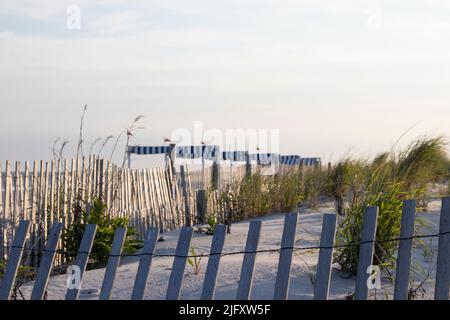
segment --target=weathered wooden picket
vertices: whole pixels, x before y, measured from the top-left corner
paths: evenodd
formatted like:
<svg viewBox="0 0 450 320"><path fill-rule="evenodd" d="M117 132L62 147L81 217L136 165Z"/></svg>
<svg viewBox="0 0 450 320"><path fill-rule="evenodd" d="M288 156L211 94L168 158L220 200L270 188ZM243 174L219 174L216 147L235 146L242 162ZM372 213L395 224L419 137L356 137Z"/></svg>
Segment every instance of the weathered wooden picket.
<svg viewBox="0 0 450 320"><path fill-rule="evenodd" d="M398 253L394 300L407 299L409 287L409 273L411 262L412 239L416 204L412 199L404 203ZM355 299L368 300L369 292L367 281L372 264L378 213L378 207L367 207L363 219L358 269L355 288ZM336 229L336 214L324 214L314 294L314 300L327 300L330 286L332 258ZM435 299L449 300L450 268L450 198L443 198L440 221L435 295ZM282 239L274 293L274 299L288 299L294 243L298 222L298 213L286 214ZM261 221L251 221L248 235L237 293L237 300L248 300L251 296L252 281L261 229ZM193 232L191 227L184 226L181 230L167 290L166 299L174 300L179 299L182 288L185 268ZM18 226L5 273L0 289L0 299L7 300L10 296L24 250L24 245L31 222L23 219ZM50 230L42 262L39 268L31 299L40 300L44 297L62 226L61 222L54 222ZM215 287L225 238L226 226L219 225L213 238L201 298L205 300L214 299ZM143 299L144 292L150 270L156 244L158 231L154 228L150 228L147 233L131 298L137 300ZM100 294L100 299L110 299L117 269L119 264L126 232L126 228L118 228L116 231ZM95 226L91 225L86 228L75 264L81 271L80 280L82 278L95 234ZM78 288L69 288L65 299L78 299Z"/></svg>

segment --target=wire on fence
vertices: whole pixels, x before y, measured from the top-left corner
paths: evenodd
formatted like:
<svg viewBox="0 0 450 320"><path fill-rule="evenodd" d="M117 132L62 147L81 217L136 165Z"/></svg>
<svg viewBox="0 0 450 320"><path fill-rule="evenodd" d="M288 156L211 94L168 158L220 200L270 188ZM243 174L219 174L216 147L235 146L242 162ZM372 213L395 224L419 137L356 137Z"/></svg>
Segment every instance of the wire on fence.
<svg viewBox="0 0 450 320"><path fill-rule="evenodd" d="M439 237L440 236L450 234L450 232L441 232L441 233L422 235L417 235L409 237L401 237L389 239L370 241L363 241L356 243L352 243L330 246L309 246L299 247L295 246L270 249L264 249L253 251L240 251L216 253L210 253L195 255L188 255L184 256L173 254L142 253L132 253L128 254L124 253L119 255L107 254L97 254L90 252L78 251L78 252L63 250L50 250L42 249L36 251L39 253L50 252L65 256L74 257L78 254L85 254L91 257L95 255L98 257L140 257L144 256L161 257L188 258L194 259L197 258L202 258L220 255L221 256L229 256L243 254L271 253L280 252L284 250L303 251L326 249L336 249L350 247L357 247L363 244L371 243L378 244L382 243L402 241L418 239ZM27 250L31 252L33 250L18 246L3 246L4 248L9 249L15 248L24 250L26 252Z"/></svg>

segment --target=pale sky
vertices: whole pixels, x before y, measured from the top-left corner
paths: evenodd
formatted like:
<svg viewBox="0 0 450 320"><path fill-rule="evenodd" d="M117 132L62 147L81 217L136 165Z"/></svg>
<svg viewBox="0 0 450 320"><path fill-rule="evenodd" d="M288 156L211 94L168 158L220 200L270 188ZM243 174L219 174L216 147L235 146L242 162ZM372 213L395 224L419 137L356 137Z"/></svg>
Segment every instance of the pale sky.
<svg viewBox="0 0 450 320"><path fill-rule="evenodd" d="M151 1L49 0L0 0L0 160L31 160L52 158L50 147L57 137L69 140L66 156L74 155L78 132L79 118L83 105L88 105L85 127L87 149L96 138L117 135L136 115L144 115L141 125L146 128L135 133L134 143L145 145L161 145L163 137L180 128L192 129L193 121L201 120L206 128L229 129L280 129L280 153L336 159L347 154L369 156L388 149L406 130L413 127L403 140L406 142L422 134L450 134L450 2L445 0L328 1L306 0L155 0ZM81 13L81 29L69 29L67 7L77 5Z"/></svg>

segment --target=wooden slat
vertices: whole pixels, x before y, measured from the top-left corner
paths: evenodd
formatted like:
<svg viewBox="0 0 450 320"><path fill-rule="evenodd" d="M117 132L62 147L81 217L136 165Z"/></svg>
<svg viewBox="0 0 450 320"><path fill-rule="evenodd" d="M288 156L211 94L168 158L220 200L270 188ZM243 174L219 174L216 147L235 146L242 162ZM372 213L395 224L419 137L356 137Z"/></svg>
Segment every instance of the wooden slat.
<svg viewBox="0 0 450 320"><path fill-rule="evenodd" d="M245 253L243 261L241 273L237 293L237 300L249 300L251 295L252 284L254 271L255 268L256 252L257 251L260 238L261 228L262 222L258 220L250 222L249 230L245 249Z"/></svg>
<svg viewBox="0 0 450 320"><path fill-rule="evenodd" d="M158 227L157 222L155 218L154 211L153 198L150 186L148 175L148 169L145 169L143 172L144 177L143 175L145 193L147 204L147 206L150 212L150 225L154 227Z"/></svg>
<svg viewBox="0 0 450 320"><path fill-rule="evenodd" d="M319 254L314 295L314 300L327 300L328 298L330 284L333 253L333 249L332 248L334 244L336 231L336 221L337 217L336 214L324 214L321 235L320 246L321 248Z"/></svg>
<svg viewBox="0 0 450 320"><path fill-rule="evenodd" d="M62 211L63 213L62 217L62 221L65 229L68 225L68 220L67 215L69 207L69 182L70 184L69 177L69 163L67 159L65 159L64 162L64 169L62 191L63 194L62 199Z"/></svg>
<svg viewBox="0 0 450 320"><path fill-rule="evenodd" d="M59 237L62 230L62 223L55 222L51 228L47 239L47 243L45 252L43 253L41 262L31 296L31 300L42 300L44 297L52 267L53 263L56 253L56 247L58 243Z"/></svg>
<svg viewBox="0 0 450 320"><path fill-rule="evenodd" d="M158 225L160 233L164 232L165 223L162 210L159 194L158 189L158 184L154 174L154 169L150 169L152 170L149 170L151 184L154 197L155 212L158 218Z"/></svg>
<svg viewBox="0 0 450 320"><path fill-rule="evenodd" d="M161 195L160 182L158 178L156 169L152 169L152 178L154 183L154 187L156 203L157 209L159 213L160 225L160 232L164 232L166 229L166 218L165 214Z"/></svg>
<svg viewBox="0 0 450 320"><path fill-rule="evenodd" d="M6 246L10 244L9 240L11 224L12 208L11 210L12 194L12 188L11 165L10 161L6 161L5 172L5 182L3 198L3 212L4 224L3 222L4 244ZM8 257L8 252L5 252L5 257Z"/></svg>
<svg viewBox="0 0 450 320"><path fill-rule="evenodd" d="M116 229L112 245L111 256L109 257L102 286L99 299L102 300L108 300L111 298L113 286L116 274L116 272L120 262L120 256L122 252L126 237L127 229L128 228L120 227Z"/></svg>
<svg viewBox="0 0 450 320"><path fill-rule="evenodd" d="M111 176L111 165L109 161L105 161L104 178L104 182L103 186L104 190L103 192L104 200L107 206L107 208L110 208L111 205L110 200L110 192L111 188L110 184Z"/></svg>
<svg viewBox="0 0 450 320"><path fill-rule="evenodd" d="M48 205L49 179L49 167L48 162L45 162L45 169L43 185L43 191L42 195L43 197L42 206L41 217L43 232L43 239L47 239L48 231L49 231L48 222Z"/></svg>
<svg viewBox="0 0 450 320"><path fill-rule="evenodd" d="M135 218L136 231L137 231L139 236L142 237L144 236L143 229L143 225L144 203L142 185L142 181L141 174L142 170L137 170L135 171L136 177L135 175L136 188L137 194L136 194L138 206L137 210L134 212L136 213Z"/></svg>
<svg viewBox="0 0 450 320"><path fill-rule="evenodd" d="M181 184L184 202L185 210L185 222L186 226L191 226L191 211L190 207L188 194L187 187L186 175L185 170L185 166L182 165L180 168L181 180Z"/></svg>
<svg viewBox="0 0 450 320"><path fill-rule="evenodd" d="M409 283L413 240L409 239L407 240L400 240L397 259L397 263L394 293L394 300L408 300ZM401 224L400 238L405 239L412 237L414 233L414 225L416 210L416 200L407 200L403 202L403 206Z"/></svg>
<svg viewBox="0 0 450 320"><path fill-rule="evenodd" d="M19 222L19 223L12 246L7 265L4 275L1 282L0 295L0 300L7 300L10 298L15 281L22 257L27 236L30 224L30 220L23 220Z"/></svg>
<svg viewBox="0 0 450 320"><path fill-rule="evenodd" d="M155 250L158 234L158 228L150 228L147 233L140 260L131 298L133 300L141 300L143 299L146 286L153 256Z"/></svg>
<svg viewBox="0 0 450 320"><path fill-rule="evenodd" d="M56 221L61 222L62 220L60 216L61 214L60 210L61 206L62 191L61 188L61 171L60 173L61 163L59 159L55 161L55 185L54 189L55 189L54 208L53 212L51 212L52 217L53 215L53 221ZM60 255L56 257L56 263L59 264L65 263L66 257L62 255ZM63 241L61 238L58 243L58 249L63 249Z"/></svg>
<svg viewBox="0 0 450 320"><path fill-rule="evenodd" d="M2 165L0 161L0 260L4 260L6 257L6 252L5 247L6 243L5 230L6 227L5 220L3 202L3 176Z"/></svg>
<svg viewBox="0 0 450 320"><path fill-rule="evenodd" d="M90 253L92 249L93 244L97 228L97 225L93 224L88 224L85 228L82 239L80 244L79 251L75 260L74 265L78 267L80 272L80 277L79 279L80 283L80 287L76 288L69 288L66 293L66 300L78 300L79 290L81 286L81 282L88 262Z"/></svg>
<svg viewBox="0 0 450 320"><path fill-rule="evenodd" d="M224 225L218 224L215 229L210 251L212 255L208 258L208 262L201 296L201 300L210 300L214 299L215 290L217 275L218 274L221 255L223 249L227 227Z"/></svg>
<svg viewBox="0 0 450 320"><path fill-rule="evenodd" d="M160 214L160 209L157 198L155 182L153 178L152 171L150 168L148 171L148 176L151 194L152 196L152 203L153 213L155 220L155 226L157 226L158 227L160 232L163 232L163 225L162 218Z"/></svg>
<svg viewBox="0 0 450 320"><path fill-rule="evenodd" d="M435 300L449 300L450 278L450 209L450 197L442 199L442 206L441 211L439 233L441 234L439 237L438 251L436 273L435 296Z"/></svg>
<svg viewBox="0 0 450 320"><path fill-rule="evenodd" d="M88 176L88 171L86 159L87 158L83 157L81 162L82 162L81 166L82 166L81 176L80 180L81 186L81 199L84 201L88 201L87 178L88 179L87 174Z"/></svg>
<svg viewBox="0 0 450 320"><path fill-rule="evenodd" d="M191 241L193 233L193 229L190 227L182 227L180 233L179 240L177 246L171 274L170 276L169 283L166 295L166 300L178 300L180 296L183 280L183 276L189 251Z"/></svg>
<svg viewBox="0 0 450 320"><path fill-rule="evenodd" d="M45 213L44 215L45 201L45 182L46 170L45 168L46 164L44 161L40 161L39 168L38 178L37 209L36 215L37 235L37 248L39 252L45 248L45 243L47 239L47 235L44 228L44 223L45 225L44 219ZM38 254L37 259L38 257L38 265L41 258L42 257Z"/></svg>
<svg viewBox="0 0 450 320"><path fill-rule="evenodd" d="M298 213L293 213L285 215L285 220L283 234L282 238L281 249L275 286L274 300L286 300L288 296L289 287L293 252L293 247L295 243L295 239L298 219Z"/></svg>
<svg viewBox="0 0 450 320"><path fill-rule="evenodd" d="M103 200L104 198L104 194L105 174L105 160L103 159L99 159L99 171L98 190L99 198Z"/></svg>
<svg viewBox="0 0 450 320"><path fill-rule="evenodd" d="M92 201L92 197L93 173L93 160L92 162L93 156L91 155L89 155L87 161L87 171L88 169L86 180L87 181L86 184L87 201L90 202Z"/></svg>
<svg viewBox="0 0 450 320"><path fill-rule="evenodd" d="M68 201L68 210L66 215L67 217L67 225L71 225L74 220L74 207L76 196L76 174L77 176L76 167L76 161L75 159L71 159L70 174L69 194Z"/></svg>
<svg viewBox="0 0 450 320"><path fill-rule="evenodd" d="M29 182L30 178L29 173L29 163L27 160L25 163L24 173L23 194L23 216L22 220L28 220L29 218L30 207L29 206L29 192L30 186Z"/></svg>
<svg viewBox="0 0 450 320"><path fill-rule="evenodd" d="M31 201L31 206L30 219L32 224L30 232L31 232L30 240L27 249L32 249L32 252L27 253L32 256L31 263L37 269L38 263L38 231L39 227L36 222L36 218L38 205L38 180L39 182L38 173L38 162L34 160L33 165L32 190Z"/></svg>
<svg viewBox="0 0 450 320"><path fill-rule="evenodd" d="M15 168L14 177L12 180L13 185L12 192L13 190L12 197L12 207L11 226L10 231L11 229L11 237L15 236L14 235L14 232L19 219L20 219L21 212L20 203L21 205L20 196L21 192L20 191L21 178L20 169L20 162L16 161L15 164Z"/></svg>
<svg viewBox="0 0 450 320"><path fill-rule="evenodd" d="M358 266L357 271L356 283L355 292L355 300L368 300L368 290L367 281L369 277L367 270L373 263L373 257L376 235L378 211L378 207L367 207L364 214L363 221L361 239L362 244L360 245Z"/></svg>
<svg viewBox="0 0 450 320"><path fill-rule="evenodd" d="M50 196L49 213L48 220L50 225L54 222L55 202L56 172L56 163L53 159L51 162L50 169Z"/></svg>

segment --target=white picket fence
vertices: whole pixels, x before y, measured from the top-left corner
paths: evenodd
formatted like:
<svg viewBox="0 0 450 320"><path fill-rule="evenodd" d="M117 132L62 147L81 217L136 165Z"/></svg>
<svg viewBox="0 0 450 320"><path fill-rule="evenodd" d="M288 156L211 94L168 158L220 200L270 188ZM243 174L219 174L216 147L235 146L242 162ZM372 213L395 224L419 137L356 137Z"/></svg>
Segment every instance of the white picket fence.
<svg viewBox="0 0 450 320"><path fill-rule="evenodd" d="M414 237L414 222L416 211L416 200L408 200L404 202L398 251L394 299L403 300L408 298L412 246ZM370 296L367 281L369 275L366 271L372 266L377 226L378 207L367 207L363 219L359 258L354 299L365 300ZM327 300L329 292L333 251L336 231L336 214L324 214L323 220L314 293L314 300ZM440 222L435 292L435 300L449 300L450 270L450 198L443 198ZM288 296L295 239L298 225L298 213L292 213L285 216L280 252L273 298L277 300L285 300ZM250 223L245 251L239 253L244 255L236 299L241 300L249 300L251 293L255 261L258 250L262 221L255 220ZM182 288L185 269L194 228L183 226L181 230L175 254L166 296L167 301L179 299ZM30 220L21 220L18 226L13 244L10 250L10 257L0 289L0 299L6 300L10 298L12 290L23 254L30 223ZM31 296L31 300L40 300L44 298L58 243L62 228L62 223L54 222L51 228ZM226 226L218 225L213 236L201 297L202 301L214 299L216 281L219 271L221 257L230 253L222 253L226 234ZM137 300L143 299L145 289L156 247L158 232L157 228L150 228L147 233L142 251L139 255L140 261L130 299ZM107 300L111 298L113 285L122 254L127 228L117 228L100 292L100 300ZM81 243L74 265L80 269L80 281L85 272L96 231L96 225L87 225ZM74 300L78 298L79 288L68 288L65 299Z"/></svg>

